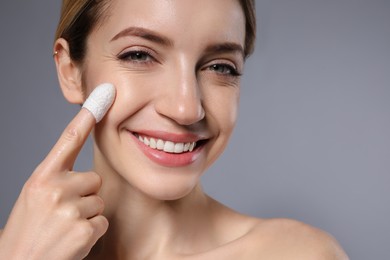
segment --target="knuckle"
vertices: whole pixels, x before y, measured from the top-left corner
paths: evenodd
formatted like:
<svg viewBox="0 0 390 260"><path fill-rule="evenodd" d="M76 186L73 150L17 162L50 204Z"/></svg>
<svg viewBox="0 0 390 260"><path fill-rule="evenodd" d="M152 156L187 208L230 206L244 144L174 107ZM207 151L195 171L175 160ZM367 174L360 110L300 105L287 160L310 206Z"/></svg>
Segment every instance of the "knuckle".
<svg viewBox="0 0 390 260"><path fill-rule="evenodd" d="M84 174L85 178L84 176L86 182L96 189L96 191L100 190L103 181L101 176L95 172L86 172L88 173Z"/></svg>
<svg viewBox="0 0 390 260"><path fill-rule="evenodd" d="M61 211L61 215L67 219L73 220L75 219L79 219L81 216L81 214L79 210L76 206L72 205L68 205L68 206L62 209Z"/></svg>
<svg viewBox="0 0 390 260"><path fill-rule="evenodd" d="M50 204L54 205L58 205L63 199L65 195L65 192L63 188L61 187L51 187L47 192L47 199Z"/></svg>
<svg viewBox="0 0 390 260"><path fill-rule="evenodd" d="M58 186L51 183L45 179L34 176L27 180L23 187L23 193L28 200L35 199L41 199L48 205L59 204L63 199L66 193L63 187Z"/></svg>
<svg viewBox="0 0 390 260"><path fill-rule="evenodd" d="M65 130L63 136L66 141L75 142L77 142L81 140L81 134L77 128L77 127L73 125L69 125Z"/></svg>
<svg viewBox="0 0 390 260"><path fill-rule="evenodd" d="M93 225L88 220L84 220L80 225L78 229L79 235L80 240L88 243L92 237L93 237L95 233L95 229Z"/></svg>
<svg viewBox="0 0 390 260"><path fill-rule="evenodd" d="M59 206L63 201L66 195L66 191L65 188L46 179L35 176L28 178L22 189L21 196L26 203L26 206L36 207L38 204L45 205L46 208L55 208Z"/></svg>
<svg viewBox="0 0 390 260"><path fill-rule="evenodd" d="M105 205L104 201L101 197L97 196L96 199L96 203L99 213L102 213L104 211Z"/></svg>
<svg viewBox="0 0 390 260"><path fill-rule="evenodd" d="M77 240L79 255L80 253L80 258L83 259L88 255L93 245L94 241L94 232L95 234L94 228L90 222L86 220L85 221L79 222L79 224L75 226L74 233L73 233L75 240L76 242Z"/></svg>
<svg viewBox="0 0 390 260"><path fill-rule="evenodd" d="M31 176L25 183L23 187L22 192L26 197L31 199L43 194L45 190L47 190L49 185L47 181L45 179L35 175L36 176Z"/></svg>
<svg viewBox="0 0 390 260"><path fill-rule="evenodd" d="M93 174L91 174L94 179L95 182L98 188L100 189L100 188L102 184L102 177L98 174L94 172L91 173Z"/></svg>
<svg viewBox="0 0 390 260"><path fill-rule="evenodd" d="M107 218L103 216L102 217L102 224L103 230L102 230L104 234L108 229L109 225L109 222Z"/></svg>
<svg viewBox="0 0 390 260"><path fill-rule="evenodd" d="M109 225L108 219L104 216L103 215L99 215L94 218L95 227L96 225L95 232L95 239L100 237L104 235L108 229Z"/></svg>

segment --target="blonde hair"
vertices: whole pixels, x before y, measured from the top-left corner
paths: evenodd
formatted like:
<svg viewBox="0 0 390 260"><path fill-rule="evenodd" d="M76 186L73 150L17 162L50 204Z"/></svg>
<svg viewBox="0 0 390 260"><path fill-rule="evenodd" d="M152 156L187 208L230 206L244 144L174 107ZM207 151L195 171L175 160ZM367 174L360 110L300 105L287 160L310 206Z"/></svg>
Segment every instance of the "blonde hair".
<svg viewBox="0 0 390 260"><path fill-rule="evenodd" d="M63 0L62 3L61 14L58 26L55 35L55 39L63 38L68 41L70 52L70 57L76 62L82 63L86 52L86 41L88 36L98 23L102 22L102 17L106 15L110 0ZM246 57L253 53L256 34L255 2L254 0L238 0L241 6L245 15L246 23L246 36L244 49Z"/></svg>
<svg viewBox="0 0 390 260"><path fill-rule="evenodd" d="M63 0L62 4L60 21L59 22L56 32L56 34L55 38L57 39L61 37L62 37L64 31L67 31L67 27L68 28L72 27L72 23L74 23L77 19L76 17L80 15L82 13L81 10L85 9L88 5L89 0L80 0L76 1L68 0Z"/></svg>
<svg viewBox="0 0 390 260"><path fill-rule="evenodd" d="M86 41L88 36L95 27L102 21L110 2L109 0L63 0L62 4L60 20L55 35L55 39L62 38L68 41L70 52L70 57L76 62L81 63L85 57L86 49Z"/></svg>
<svg viewBox="0 0 390 260"><path fill-rule="evenodd" d="M255 46L256 34L257 25L256 22L255 1L253 0L239 0L240 3L244 13L246 22L246 31L245 44L244 48L245 56L246 57L250 56L254 51Z"/></svg>

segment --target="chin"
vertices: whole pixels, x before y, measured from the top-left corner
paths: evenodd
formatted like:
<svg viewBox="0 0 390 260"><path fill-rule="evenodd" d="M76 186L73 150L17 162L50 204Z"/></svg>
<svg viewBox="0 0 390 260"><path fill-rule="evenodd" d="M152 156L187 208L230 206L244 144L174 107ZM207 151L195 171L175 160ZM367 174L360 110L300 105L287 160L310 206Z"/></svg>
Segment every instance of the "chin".
<svg viewBox="0 0 390 260"><path fill-rule="evenodd" d="M196 185L189 187L182 186L170 187L152 187L149 189L145 190L145 194L152 199L162 201L172 201L179 200L186 197L188 195L193 191Z"/></svg>
<svg viewBox="0 0 390 260"><path fill-rule="evenodd" d="M127 176L120 173L125 180L129 185L131 187L137 190L151 199L163 201L170 200L178 200L183 198L190 194L195 188L199 184L201 172L185 171L178 171L174 169L168 169L160 170L153 170L144 171L142 175L137 178L131 178L134 176Z"/></svg>

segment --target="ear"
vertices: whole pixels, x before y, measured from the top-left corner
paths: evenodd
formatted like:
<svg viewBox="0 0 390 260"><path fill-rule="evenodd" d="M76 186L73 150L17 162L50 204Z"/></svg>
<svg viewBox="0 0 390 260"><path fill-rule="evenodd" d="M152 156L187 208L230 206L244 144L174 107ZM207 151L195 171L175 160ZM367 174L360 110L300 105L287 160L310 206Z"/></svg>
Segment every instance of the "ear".
<svg viewBox="0 0 390 260"><path fill-rule="evenodd" d="M71 103L76 104L82 104L84 101L84 97L82 85L82 75L80 66L73 61L70 56L69 45L67 41L62 38L56 40L54 47L54 53L53 57L56 65L58 78L62 92L66 100Z"/></svg>

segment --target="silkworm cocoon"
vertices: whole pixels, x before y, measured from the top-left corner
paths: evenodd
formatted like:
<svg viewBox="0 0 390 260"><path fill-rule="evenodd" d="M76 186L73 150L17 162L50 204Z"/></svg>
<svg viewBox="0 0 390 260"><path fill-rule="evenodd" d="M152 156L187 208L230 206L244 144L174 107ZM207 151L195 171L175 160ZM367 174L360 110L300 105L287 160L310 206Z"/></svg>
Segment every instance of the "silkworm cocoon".
<svg viewBox="0 0 390 260"><path fill-rule="evenodd" d="M103 83L95 88L89 96L85 102L82 107L88 110L92 113L96 120L96 123L100 122L113 103L116 93L115 87L110 83Z"/></svg>

